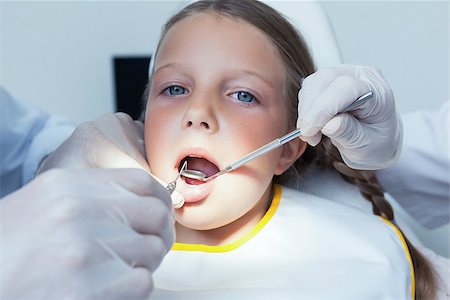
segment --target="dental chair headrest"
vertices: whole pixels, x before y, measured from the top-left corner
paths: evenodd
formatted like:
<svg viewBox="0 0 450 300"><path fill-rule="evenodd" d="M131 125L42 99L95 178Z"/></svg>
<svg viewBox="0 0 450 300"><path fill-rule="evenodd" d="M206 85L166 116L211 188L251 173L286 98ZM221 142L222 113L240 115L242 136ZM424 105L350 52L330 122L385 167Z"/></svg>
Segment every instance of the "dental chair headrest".
<svg viewBox="0 0 450 300"><path fill-rule="evenodd" d="M330 23L321 5L315 1L300 1L296 0L286 1L270 1L264 0L263 2L269 5L281 13L297 28L304 38L311 52L316 68L335 66L342 63L341 55Z"/></svg>

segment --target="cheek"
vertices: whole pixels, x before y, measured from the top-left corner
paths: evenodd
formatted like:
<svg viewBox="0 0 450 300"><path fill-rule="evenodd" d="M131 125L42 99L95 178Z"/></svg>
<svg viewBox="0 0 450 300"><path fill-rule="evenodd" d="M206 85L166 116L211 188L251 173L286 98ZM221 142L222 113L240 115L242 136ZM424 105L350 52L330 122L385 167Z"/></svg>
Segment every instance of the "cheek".
<svg viewBox="0 0 450 300"><path fill-rule="evenodd" d="M155 141L161 142L165 142L167 138L167 132L171 132L171 127L174 127L174 122L176 115L176 111L172 108L158 102L154 103L150 100L148 101L145 119L145 139L146 145L150 143L155 144Z"/></svg>
<svg viewBox="0 0 450 300"><path fill-rule="evenodd" d="M150 142L157 140L158 138L158 132L160 132L157 128L156 124L158 124L158 114L156 114L151 110L147 109L145 118L144 135L146 150L148 156L148 151L150 151L152 143Z"/></svg>
<svg viewBox="0 0 450 300"><path fill-rule="evenodd" d="M247 154L280 137L288 132L287 122L284 120L279 120L280 118L263 115L264 116L252 118L244 117L238 122L234 122L232 131L230 129L231 134L225 138L226 140L233 141L229 146L235 148L241 149L240 152L241 156ZM280 148L267 153L255 160L255 167L259 163L262 167L269 168L273 171L281 155L282 151L280 146Z"/></svg>
<svg viewBox="0 0 450 300"><path fill-rule="evenodd" d="M164 111L164 110L154 108L149 105L148 104L145 119L144 135L145 145L145 149L147 157L148 162L153 172L155 167L153 162L158 161L164 161L163 149L167 149L169 142L168 137L167 130L169 130L168 125L165 121L168 117Z"/></svg>

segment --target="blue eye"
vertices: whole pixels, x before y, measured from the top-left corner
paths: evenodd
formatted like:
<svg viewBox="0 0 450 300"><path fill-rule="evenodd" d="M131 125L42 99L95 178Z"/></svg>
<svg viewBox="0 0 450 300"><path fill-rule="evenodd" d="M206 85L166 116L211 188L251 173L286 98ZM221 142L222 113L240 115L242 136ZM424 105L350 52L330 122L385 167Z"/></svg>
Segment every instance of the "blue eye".
<svg viewBox="0 0 450 300"><path fill-rule="evenodd" d="M187 92L187 88L186 90L184 87L176 85L174 85L167 87L163 92L164 94L172 96L176 96L184 94Z"/></svg>
<svg viewBox="0 0 450 300"><path fill-rule="evenodd" d="M253 102L257 100L255 96L248 92L244 91L240 91L238 92L233 93L230 95L234 95L233 98L240 101L245 103L249 103Z"/></svg>

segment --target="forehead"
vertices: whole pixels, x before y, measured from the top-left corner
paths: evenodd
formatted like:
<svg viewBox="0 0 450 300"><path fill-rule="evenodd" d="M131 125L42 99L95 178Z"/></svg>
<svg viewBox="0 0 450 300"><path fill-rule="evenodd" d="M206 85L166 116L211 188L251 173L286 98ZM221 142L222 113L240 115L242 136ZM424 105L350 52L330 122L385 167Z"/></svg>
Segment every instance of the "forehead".
<svg viewBox="0 0 450 300"><path fill-rule="evenodd" d="M244 35L249 38L261 39L261 41L265 42L267 47L270 47L275 50L272 43L265 33L253 25L249 22L239 18L211 11L204 12L196 13L180 20L173 25L167 32L174 35L173 31L181 31L185 34L188 32L200 34L204 35L212 33L217 37L223 38L240 36Z"/></svg>
<svg viewBox="0 0 450 300"><path fill-rule="evenodd" d="M229 67L235 67L258 66L261 72L272 73L280 73L284 76L285 71L283 67L282 61L275 46L265 33L249 23L245 21L211 12L204 12L187 17L177 22L169 29L161 42L159 50L155 59L156 65L163 63L169 63L167 59L188 58L192 61L198 60L204 62L217 63L217 60L227 63Z"/></svg>

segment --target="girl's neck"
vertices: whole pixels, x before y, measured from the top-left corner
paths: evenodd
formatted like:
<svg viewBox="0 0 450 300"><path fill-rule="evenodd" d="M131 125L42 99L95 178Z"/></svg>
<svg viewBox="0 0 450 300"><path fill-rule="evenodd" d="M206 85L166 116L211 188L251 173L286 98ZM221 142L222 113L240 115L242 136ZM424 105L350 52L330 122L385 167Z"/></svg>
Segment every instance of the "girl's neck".
<svg viewBox="0 0 450 300"><path fill-rule="evenodd" d="M271 184L266 190L261 198L255 206L250 211L240 218L231 223L215 229L202 231L200 230L194 230L184 227L177 223L175 224L176 232L176 242L180 243L195 244L202 244L216 246L228 244L238 239L243 236L256 226L256 225L264 216L270 206L273 196L273 190Z"/></svg>

